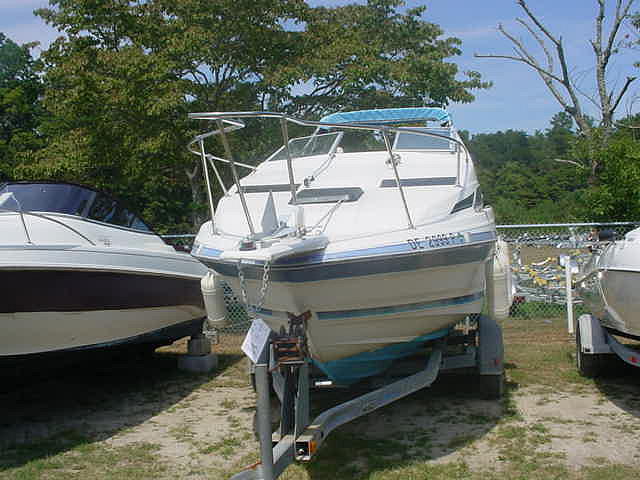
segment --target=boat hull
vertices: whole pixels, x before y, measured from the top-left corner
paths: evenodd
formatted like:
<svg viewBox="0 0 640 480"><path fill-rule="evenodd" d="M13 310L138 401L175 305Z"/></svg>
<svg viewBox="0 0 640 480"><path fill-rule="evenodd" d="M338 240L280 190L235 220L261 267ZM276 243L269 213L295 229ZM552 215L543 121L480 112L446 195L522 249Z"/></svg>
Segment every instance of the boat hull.
<svg viewBox="0 0 640 480"><path fill-rule="evenodd" d="M607 247L602 253L595 256L585 269L585 274L578 282L580 294L591 311L599 320L603 326L617 332L627 335L640 338L640 243L633 238L615 242Z"/></svg>
<svg viewBox="0 0 640 480"><path fill-rule="evenodd" d="M108 271L74 268L69 267L65 269L30 269L4 268L0 269L2 279L0 291L0 359L94 348L105 348L137 343L164 344L201 331L204 310L199 288L199 277L176 277L124 271Z"/></svg>
<svg viewBox="0 0 640 480"><path fill-rule="evenodd" d="M318 363L325 364L369 352L374 352L393 345L407 344L418 338L437 332L444 332L467 316L481 311L484 297L486 264L492 252L493 241L481 244L443 249L385 258L367 258L356 261L291 267L284 266L280 269L277 263L273 266L263 308L258 313L274 331L288 325L287 312L298 314L309 310L312 315L307 324L306 332L311 355ZM245 277L245 287L251 303L255 303L262 286L262 266L242 266ZM237 275L237 267L208 260L209 266L219 272L241 299L241 285Z"/></svg>
<svg viewBox="0 0 640 480"><path fill-rule="evenodd" d="M3 326L12 328L4 328L0 342L0 360L12 360L54 353L64 353L82 350L115 348L127 345L146 344L156 346L169 344L180 338L202 332L203 317L201 310L194 306L183 306L142 308L120 310L109 310L58 312L36 312L4 313L0 314L0 321Z"/></svg>
<svg viewBox="0 0 640 480"><path fill-rule="evenodd" d="M580 294L591 311L601 323L605 327L624 334L640 338L640 272L616 270L597 270L580 282Z"/></svg>

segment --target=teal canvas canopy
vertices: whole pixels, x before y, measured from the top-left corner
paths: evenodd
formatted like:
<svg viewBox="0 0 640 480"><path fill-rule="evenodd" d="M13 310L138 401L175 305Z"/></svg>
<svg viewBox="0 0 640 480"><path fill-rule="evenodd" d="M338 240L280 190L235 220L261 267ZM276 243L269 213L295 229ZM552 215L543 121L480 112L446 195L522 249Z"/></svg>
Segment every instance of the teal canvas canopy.
<svg viewBox="0 0 640 480"><path fill-rule="evenodd" d="M324 117L320 120L321 123L346 124L346 123L369 124L396 124L423 121L427 121L450 122L449 112L441 108L431 107L418 107L416 108L400 108L382 109L364 110L348 112L340 112L331 114Z"/></svg>

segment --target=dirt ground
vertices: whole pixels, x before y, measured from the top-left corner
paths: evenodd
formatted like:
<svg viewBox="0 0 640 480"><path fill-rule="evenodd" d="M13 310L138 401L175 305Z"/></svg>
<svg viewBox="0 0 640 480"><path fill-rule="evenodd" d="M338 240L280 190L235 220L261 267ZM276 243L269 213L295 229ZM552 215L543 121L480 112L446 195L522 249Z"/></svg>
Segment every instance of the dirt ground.
<svg viewBox="0 0 640 480"><path fill-rule="evenodd" d="M120 358L104 363L86 364L61 371L41 372L21 381L4 381L0 396L0 449L14 448L71 431L78 432L107 448L150 443L156 445L157 460L169 466L168 477L196 479L227 478L230 473L258 460L258 448L252 432L255 398L247 380L245 359L237 353L220 353L220 368L212 374L200 375L181 372L176 367L177 353L184 349L184 343L144 358ZM481 400L474 394L474 377L451 376L440 381L431 389L422 391L342 427L332 435L322 448L331 452L333 435L338 443L345 439L364 438L372 442L392 440L404 448L402 461L427 460L436 463L464 461L474 470L499 469L501 464L531 460L561 463L573 470L609 462L640 468L640 443L636 434L640 429L640 376L632 374L606 383L590 383L576 390L508 384L507 398L502 402ZM317 396L316 406L323 406L340 401L340 391ZM356 456L352 460L356 469L360 460ZM308 478L294 475L286 478Z"/></svg>

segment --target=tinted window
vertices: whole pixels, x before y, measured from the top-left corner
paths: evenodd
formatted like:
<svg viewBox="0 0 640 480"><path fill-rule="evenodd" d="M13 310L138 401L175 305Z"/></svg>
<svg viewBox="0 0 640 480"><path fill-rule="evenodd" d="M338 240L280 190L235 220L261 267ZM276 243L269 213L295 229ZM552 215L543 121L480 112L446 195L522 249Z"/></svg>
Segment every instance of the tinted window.
<svg viewBox="0 0 640 480"><path fill-rule="evenodd" d="M77 186L65 184L7 184L0 189L0 193L12 192L24 211L47 212L63 213L73 215L84 216L88 207L97 193Z"/></svg>
<svg viewBox="0 0 640 480"><path fill-rule="evenodd" d="M296 138L289 141L289 151L292 158L295 158L327 154L331 152L334 145L341 132L333 132L333 133L313 135L313 136ZM287 153L283 145L269 160L274 161L283 160L287 159Z"/></svg>
<svg viewBox="0 0 640 480"><path fill-rule="evenodd" d="M112 198L106 195L77 185L49 183L32 183L28 184L6 184L0 187L0 194L7 192L12 192L24 211L60 213L84 217L94 220L125 227L134 228L139 230L150 231L149 227L132 213ZM13 204L6 208L16 208Z"/></svg>
<svg viewBox="0 0 640 480"><path fill-rule="evenodd" d="M417 134L400 132L397 135L394 148L397 150L423 150L427 149L432 150L451 150L451 142L448 140L443 138ZM439 129L415 128L413 129L441 135L451 136L451 132L447 129Z"/></svg>
<svg viewBox="0 0 640 480"><path fill-rule="evenodd" d="M466 199L461 200L455 204L451 212L451 213L455 213L462 210L469 208L473 205L474 198L474 194L472 194L465 198Z"/></svg>

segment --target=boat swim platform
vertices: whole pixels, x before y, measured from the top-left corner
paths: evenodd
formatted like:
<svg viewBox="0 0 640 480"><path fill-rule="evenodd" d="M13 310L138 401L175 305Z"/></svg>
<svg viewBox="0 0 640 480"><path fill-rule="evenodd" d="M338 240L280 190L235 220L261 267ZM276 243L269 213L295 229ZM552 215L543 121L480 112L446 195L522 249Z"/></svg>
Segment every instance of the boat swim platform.
<svg viewBox="0 0 640 480"><path fill-rule="evenodd" d="M370 413L393 402L432 385L440 373L453 373L459 370L475 370L479 375L480 390L489 398L501 398L504 387L504 348L501 328L494 320L486 316L479 316L475 330L465 333L455 329L451 336L433 341L426 362L419 371L326 410L310 421L310 389L330 382L312 381L310 374L312 362L305 350L296 347L304 344L304 338L295 334L305 333L290 327L289 335L271 335L255 360L254 374L257 397L256 427L260 448L260 461L233 476L230 480L276 480L291 463L310 461L331 432L339 426ZM271 388L275 391L281 405L280 426L276 432L272 432L271 417ZM447 344L461 346L451 355ZM467 341L471 338L475 339L475 346Z"/></svg>

